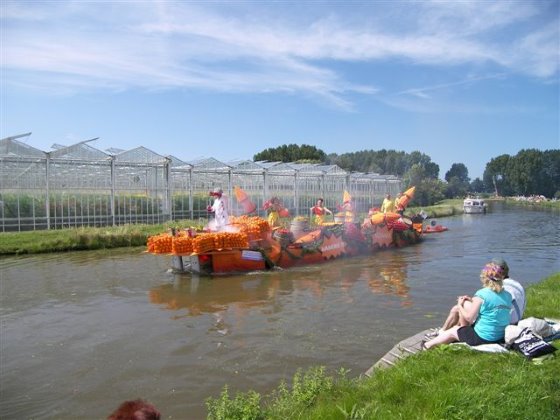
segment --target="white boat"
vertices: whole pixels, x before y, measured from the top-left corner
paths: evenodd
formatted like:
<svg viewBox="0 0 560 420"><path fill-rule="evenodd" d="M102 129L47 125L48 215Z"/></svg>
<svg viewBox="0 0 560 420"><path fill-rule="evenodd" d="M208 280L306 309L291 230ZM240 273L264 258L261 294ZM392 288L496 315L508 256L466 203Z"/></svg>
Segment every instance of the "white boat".
<svg viewBox="0 0 560 420"><path fill-rule="evenodd" d="M465 215L466 214L481 214L486 213L487 209L487 205L483 199L477 198L466 198L463 205Z"/></svg>

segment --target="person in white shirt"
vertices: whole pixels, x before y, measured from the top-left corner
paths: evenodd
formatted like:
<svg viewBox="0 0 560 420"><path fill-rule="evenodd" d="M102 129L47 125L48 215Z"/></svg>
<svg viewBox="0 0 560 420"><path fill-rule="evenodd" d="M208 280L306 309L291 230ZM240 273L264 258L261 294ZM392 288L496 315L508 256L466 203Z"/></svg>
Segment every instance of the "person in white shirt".
<svg viewBox="0 0 560 420"><path fill-rule="evenodd" d="M214 196L214 203L207 207L208 212L213 213L215 218L212 224L210 222L211 230L221 231L229 222L229 218L227 208L227 204L222 196L224 192L218 188L211 192L210 191L210 196Z"/></svg>
<svg viewBox="0 0 560 420"><path fill-rule="evenodd" d="M510 324L516 325L523 317L524 309L525 311L526 302L525 291L522 285L517 281L509 277L509 268L506 262L503 258L495 258L491 261L501 267L504 271L505 277L503 283L504 289L512 295L512 309L510 313Z"/></svg>

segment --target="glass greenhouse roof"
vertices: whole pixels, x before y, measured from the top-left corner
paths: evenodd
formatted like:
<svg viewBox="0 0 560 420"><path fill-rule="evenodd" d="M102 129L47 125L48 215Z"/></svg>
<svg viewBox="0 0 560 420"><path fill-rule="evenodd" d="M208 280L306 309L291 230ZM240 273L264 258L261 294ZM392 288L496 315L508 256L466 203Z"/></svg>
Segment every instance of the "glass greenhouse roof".
<svg viewBox="0 0 560 420"><path fill-rule="evenodd" d="M368 173L348 172L336 165L271 161L234 160L226 163L213 158L205 158L189 161L185 161L174 156L163 156L142 146L126 151L112 147L105 152L86 144L98 138L80 142L70 146L63 146L57 145L57 149L49 152L50 157L58 161L87 161L94 163L108 160L112 156L117 163L136 164L154 164L159 165L169 162L173 169L186 169L201 173L205 172L224 173L231 171L248 174L259 174L264 172L274 175L293 175L297 173L303 176L324 175L344 176L349 175L352 179L373 180L382 180L388 182L399 182L399 178L393 175L381 175L377 173ZM31 133L8 137L0 140L0 157L9 159L16 158L46 158L47 153L23 143L17 139L23 137L28 137Z"/></svg>
<svg viewBox="0 0 560 420"><path fill-rule="evenodd" d="M214 158L205 158L197 160L186 162L193 166L193 171L205 171L209 170L220 171L229 171L232 167Z"/></svg>
<svg viewBox="0 0 560 420"><path fill-rule="evenodd" d="M142 146L135 148L115 155L115 160L118 162L134 163L157 164L162 164L166 162L167 158L152 151Z"/></svg>
<svg viewBox="0 0 560 420"><path fill-rule="evenodd" d="M85 141L69 146L62 146L53 151L49 152L51 159L70 160L103 161L109 159L110 155L90 146L85 143L96 140L98 138Z"/></svg>
<svg viewBox="0 0 560 420"><path fill-rule="evenodd" d="M191 169L192 165L188 163L187 163L180 159L172 155L168 156L171 162L171 167L176 168L187 169Z"/></svg>
<svg viewBox="0 0 560 420"><path fill-rule="evenodd" d="M46 153L40 150L30 146L17 140L17 138L26 137L32 133L28 133L23 135L8 137L0 140L0 156L5 157L23 157L42 158L46 158Z"/></svg>
<svg viewBox="0 0 560 420"><path fill-rule="evenodd" d="M241 172L256 173L262 173L267 169L259 163L248 160L238 160L234 161L230 161L226 163L237 171Z"/></svg>

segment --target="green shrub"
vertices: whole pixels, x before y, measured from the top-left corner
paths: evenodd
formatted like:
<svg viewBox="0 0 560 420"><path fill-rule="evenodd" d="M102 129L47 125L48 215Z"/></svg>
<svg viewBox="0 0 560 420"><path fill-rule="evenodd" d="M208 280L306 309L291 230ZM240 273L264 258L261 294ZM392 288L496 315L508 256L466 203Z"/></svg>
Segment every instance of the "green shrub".
<svg viewBox="0 0 560 420"><path fill-rule="evenodd" d="M208 398L206 402L208 410L208 414L207 418L211 420L255 420L264 419L260 407L260 402L261 398L259 393L252 391L245 393L238 393L233 399L229 396L227 384L218 398Z"/></svg>

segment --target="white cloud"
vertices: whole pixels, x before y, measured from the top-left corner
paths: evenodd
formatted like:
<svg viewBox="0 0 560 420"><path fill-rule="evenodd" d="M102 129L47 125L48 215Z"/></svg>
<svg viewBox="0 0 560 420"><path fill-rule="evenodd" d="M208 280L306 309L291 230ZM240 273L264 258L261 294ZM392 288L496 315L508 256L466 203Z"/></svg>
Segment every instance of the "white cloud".
<svg viewBox="0 0 560 420"><path fill-rule="evenodd" d="M521 39L517 49L513 51L513 63L517 66L522 66L526 65L526 71L538 77L549 77L558 74L560 66L560 28L557 21L546 26L542 30L529 34Z"/></svg>
<svg viewBox="0 0 560 420"><path fill-rule="evenodd" d="M371 94L378 92L375 87L352 82L339 66L334 68L331 63L373 63L398 59L409 65L448 66L492 63L511 71L548 79L558 73L558 15L544 27L533 28L529 20L545 12L538 8L539 3L519 2L449 2L439 1L398 3L394 10L385 3L372 3L373 27L367 16L339 14L342 9L320 11L315 8L313 17L265 14L260 4L230 3L221 4L187 3L158 1L131 3L46 3L8 3L2 14L2 67L9 70L11 83L63 86L66 80L68 89L84 87L123 89L139 87L152 89L191 88L238 92L291 92L314 96L344 109L352 109L348 95L352 93ZM416 88L407 93L426 98L429 88Z"/></svg>
<svg viewBox="0 0 560 420"><path fill-rule="evenodd" d="M539 13L537 5L528 1L510 0L495 1L481 0L458 1L440 0L432 0L420 4L421 10L418 21L422 23L421 29L432 34L451 34L457 37L474 36L489 31L494 31L515 23L526 21Z"/></svg>
<svg viewBox="0 0 560 420"><path fill-rule="evenodd" d="M463 85L467 85L476 83L482 81L493 79L502 79L506 76L505 73L498 73L500 74L495 74L480 76L472 76L462 80L451 82L435 85L425 87L408 89L401 92L397 93L397 95L409 95L417 97L426 99L431 97L427 92L437 91Z"/></svg>

